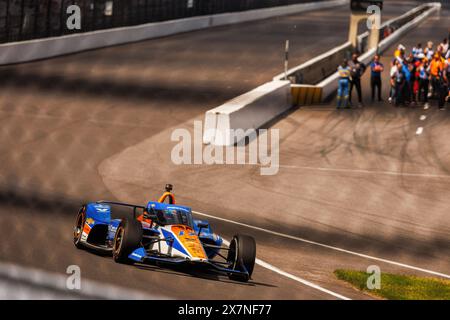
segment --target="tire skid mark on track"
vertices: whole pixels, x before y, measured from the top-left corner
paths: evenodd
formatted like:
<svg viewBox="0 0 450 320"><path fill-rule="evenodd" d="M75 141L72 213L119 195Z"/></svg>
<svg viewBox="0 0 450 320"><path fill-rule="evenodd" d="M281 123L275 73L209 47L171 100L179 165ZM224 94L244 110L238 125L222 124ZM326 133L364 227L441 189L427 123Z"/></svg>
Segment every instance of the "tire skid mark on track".
<svg viewBox="0 0 450 320"><path fill-rule="evenodd" d="M191 211L195 214L222 221L238 225L255 230L271 234L277 236L287 238L293 240L302 242L317 246L344 253L352 255L393 265L417 271L448 279L450 279L450 275L426 269L402 263L391 260L378 257L372 256L357 252L329 245L306 239L270 230L228 219L223 218L216 216L195 211Z"/></svg>
<svg viewBox="0 0 450 320"><path fill-rule="evenodd" d="M280 165L279 168L305 170L318 171L331 172L344 173L367 174L380 175L397 176L419 178L427 178L446 179L450 179L450 175L438 174L414 173L403 172L389 171L382 171L359 169L332 168L322 167L295 166L293 165Z"/></svg>

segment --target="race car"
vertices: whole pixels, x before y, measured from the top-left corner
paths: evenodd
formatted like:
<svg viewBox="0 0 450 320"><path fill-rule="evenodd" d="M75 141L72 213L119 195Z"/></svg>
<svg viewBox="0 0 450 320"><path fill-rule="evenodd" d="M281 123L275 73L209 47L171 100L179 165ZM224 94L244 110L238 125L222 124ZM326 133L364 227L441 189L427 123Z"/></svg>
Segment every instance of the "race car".
<svg viewBox="0 0 450 320"><path fill-rule="evenodd" d="M176 204L171 184L167 184L164 193L158 201L151 201L144 206L108 201L99 201L83 205L78 212L74 229L74 244L79 249L90 249L105 254L110 254L116 262L129 264L138 263L151 263L161 265L179 265L202 266L228 276L232 280L243 282L247 282L251 279L256 257L256 243L254 239L247 235L238 234L233 237L228 247L224 245L224 240L218 235L213 233L211 226L207 221L194 219L191 208ZM113 218L113 209L119 211L119 209L128 209L123 218Z"/></svg>

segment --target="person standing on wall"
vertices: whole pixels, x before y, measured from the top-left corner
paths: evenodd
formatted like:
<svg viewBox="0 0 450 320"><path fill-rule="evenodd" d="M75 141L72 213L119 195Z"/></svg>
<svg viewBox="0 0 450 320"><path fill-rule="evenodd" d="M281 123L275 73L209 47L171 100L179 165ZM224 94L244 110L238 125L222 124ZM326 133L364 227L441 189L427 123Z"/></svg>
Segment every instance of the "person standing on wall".
<svg viewBox="0 0 450 320"><path fill-rule="evenodd" d="M358 96L358 107L362 107L362 95L361 82L361 78L364 73L366 69L366 68L365 64L359 61L358 58L358 54L354 53L352 56L352 60L349 63L349 65L351 73L351 77L352 79L350 83L350 87L349 100L350 104L352 104L352 96L353 88L356 88Z"/></svg>
<svg viewBox="0 0 450 320"><path fill-rule="evenodd" d="M370 65L371 71L371 78L372 102L374 102L375 98L375 94L376 88L378 91L378 101L382 101L381 95L382 85L382 81L381 77L382 73L384 70L384 66L380 61L380 56L376 54L373 61Z"/></svg>

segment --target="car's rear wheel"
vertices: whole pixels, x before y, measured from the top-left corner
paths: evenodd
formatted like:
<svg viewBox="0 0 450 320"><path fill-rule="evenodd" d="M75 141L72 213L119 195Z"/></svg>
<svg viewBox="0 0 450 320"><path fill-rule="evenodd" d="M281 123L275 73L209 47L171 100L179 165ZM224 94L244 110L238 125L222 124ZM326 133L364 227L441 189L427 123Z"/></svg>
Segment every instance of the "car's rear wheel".
<svg viewBox="0 0 450 320"><path fill-rule="evenodd" d="M86 219L86 208L87 207L83 206L79 209L76 220L74 229L73 240L74 244L78 249L82 249L83 247L82 242L81 244L81 239Z"/></svg>
<svg viewBox="0 0 450 320"><path fill-rule="evenodd" d="M143 233L142 226L141 222L134 219L123 219L118 228L117 229L113 245L113 258L116 262L121 263L130 263L133 261L127 257L135 250L140 247Z"/></svg>
<svg viewBox="0 0 450 320"><path fill-rule="evenodd" d="M242 282L246 282L250 279L253 272L255 262L256 258L256 243L253 237L245 235L235 235L230 243L227 260L233 270L244 272L240 274L229 274L230 279Z"/></svg>

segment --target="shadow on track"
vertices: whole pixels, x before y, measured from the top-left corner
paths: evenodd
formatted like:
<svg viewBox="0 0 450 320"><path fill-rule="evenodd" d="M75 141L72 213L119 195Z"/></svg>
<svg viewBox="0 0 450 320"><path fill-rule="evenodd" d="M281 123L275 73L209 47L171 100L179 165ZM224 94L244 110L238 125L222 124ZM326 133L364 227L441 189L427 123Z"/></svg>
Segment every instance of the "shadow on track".
<svg viewBox="0 0 450 320"><path fill-rule="evenodd" d="M413 235L383 236L382 232L378 237L368 234L354 234L338 228L331 230L324 231L305 226L291 226L271 221L260 220L257 227L330 245L364 253L372 250L379 255L388 255L404 254L405 250L423 259L431 259L441 256L446 252L450 253L450 243L447 238L437 234L426 239L416 239ZM61 195L54 194L50 195L39 194L38 192L27 192L16 190L0 190L0 212L8 212L12 215L15 210L28 212L36 216L41 216L46 219L56 217L65 219L69 218L68 223L72 223L79 208L83 203L87 203L86 199L69 199ZM253 234L259 243L274 245L286 245L286 239L277 236L255 231L242 227ZM221 233L234 234L237 227L235 225L210 218L209 220L216 230L220 229ZM251 225L252 221L243 220L239 222ZM291 245L299 246L300 242L293 241ZM67 225L68 229L72 230L72 225ZM377 215L372 218L377 219Z"/></svg>
<svg viewBox="0 0 450 320"><path fill-rule="evenodd" d="M135 265L138 269L169 274L185 277L191 277L198 278L211 281L216 281L224 283L230 283L243 286L252 286L277 287L277 286L270 284L266 283L258 282L251 280L247 283L239 282L226 279L226 276L215 273L214 271L203 268L196 268L192 266L174 266L166 265L162 266L147 264L137 264Z"/></svg>

